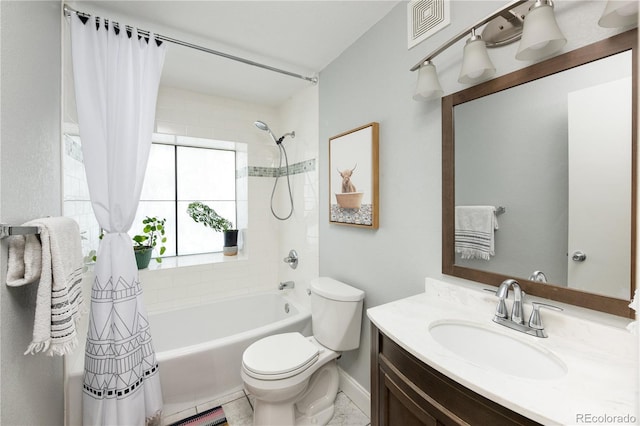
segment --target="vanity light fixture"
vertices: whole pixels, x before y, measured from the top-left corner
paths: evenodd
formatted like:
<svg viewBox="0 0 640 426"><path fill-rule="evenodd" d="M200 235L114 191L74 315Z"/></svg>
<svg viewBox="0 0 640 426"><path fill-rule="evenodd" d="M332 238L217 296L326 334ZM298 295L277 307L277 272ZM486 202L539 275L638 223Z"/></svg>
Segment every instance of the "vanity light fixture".
<svg viewBox="0 0 640 426"><path fill-rule="evenodd" d="M410 71L419 71L416 89L413 99L419 101L428 100L441 97L444 92L440 84L432 61L438 55L463 38L472 34L464 48L463 62L458 81L465 84L474 84L493 76L495 69L487 53L486 48L503 46L522 39L516 58L524 60L534 60L550 55L564 46L566 39L562 34L556 23L552 0L514 0L483 19L468 27L413 66ZM476 35L475 31L483 27L482 36Z"/></svg>
<svg viewBox="0 0 640 426"><path fill-rule="evenodd" d="M535 60L546 57L560 50L566 43L566 39L562 33L556 21L553 8L553 4L551 0L537 0L530 9L524 21L524 27L518 51L514 58L521 60Z"/></svg>
<svg viewBox="0 0 640 426"><path fill-rule="evenodd" d="M476 35L475 29L472 29L471 36L466 42L463 53L463 61L458 81L465 84L473 84L489 78L495 74L496 70L489 57L485 43L480 35Z"/></svg>
<svg viewBox="0 0 640 426"><path fill-rule="evenodd" d="M418 79L415 92L413 99L419 101L433 99L442 97L443 93L444 93L438 78L437 72L434 64L430 61L426 61L419 69L418 75Z"/></svg>
<svg viewBox="0 0 640 426"><path fill-rule="evenodd" d="M629 26L637 23L638 19L638 0L608 0L602 15L598 22L599 27L613 28Z"/></svg>

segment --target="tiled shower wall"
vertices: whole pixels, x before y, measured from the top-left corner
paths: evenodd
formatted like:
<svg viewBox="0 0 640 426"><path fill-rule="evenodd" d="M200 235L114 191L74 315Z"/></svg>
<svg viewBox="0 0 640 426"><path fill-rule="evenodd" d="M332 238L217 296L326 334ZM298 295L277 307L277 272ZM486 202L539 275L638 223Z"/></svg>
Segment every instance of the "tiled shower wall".
<svg viewBox="0 0 640 426"><path fill-rule="evenodd" d="M318 274L318 238L307 238L317 232L317 168L318 144L317 87L313 86L301 92L278 108L269 107L165 87L160 89L156 118L156 132L177 134L246 143L248 159L248 187L246 228L242 229L245 246L237 259L189 267L143 271L141 275L145 290L145 298L150 311L201 302L227 296L277 288L278 282L291 279L296 280L299 285L294 294L306 301L304 290L307 283ZM294 201L294 213L289 220L281 222L273 217L270 210L271 194L276 177L280 174L274 198L274 208L280 216L289 211L286 178L283 168L279 168L279 151L268 135L254 126L256 120L264 120L278 135L295 130L295 139L286 138L283 143L287 152L290 166L289 175ZM301 258L300 267L289 274L283 260L290 248L296 248Z"/></svg>
<svg viewBox="0 0 640 426"><path fill-rule="evenodd" d="M159 311L197 304L224 297L277 288L279 281L294 280L298 285L292 295L308 303L305 290L310 280L318 275L317 201L317 163L318 149L317 86L312 86L304 90L278 108L253 104L161 86L158 98L155 132L160 133L245 143L248 151L241 154L247 167L238 171L238 224L242 234L243 245L238 257L213 256L216 260L195 261L195 265L177 267L170 262L142 271L140 275L144 290L144 298L149 312ZM275 180L279 176L274 199L274 209L281 216L288 214L289 204L285 163L279 168L279 150L267 133L256 128L253 123L257 120L265 121L278 135L295 130L297 137L283 141L289 160L289 176L294 202L294 214L286 221L279 221L272 216L270 208L272 190ZM81 156L75 155L72 137L65 144L66 153L65 160L72 167L66 168L65 185L71 198L88 199L86 190L81 183ZM77 218L94 213L75 210L89 208L87 204L66 199L65 206ZM297 250L301 259L299 269L291 270L282 260L292 248ZM66 121L73 121L74 114L65 113Z"/></svg>

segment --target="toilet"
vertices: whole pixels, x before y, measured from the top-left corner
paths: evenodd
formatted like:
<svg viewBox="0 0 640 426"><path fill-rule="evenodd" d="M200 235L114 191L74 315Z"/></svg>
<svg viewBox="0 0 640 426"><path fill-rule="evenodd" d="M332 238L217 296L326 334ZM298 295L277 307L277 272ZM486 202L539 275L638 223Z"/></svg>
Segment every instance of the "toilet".
<svg viewBox="0 0 640 426"><path fill-rule="evenodd" d="M336 360L343 351L358 349L359 345L364 292L348 285L328 277L321 277L311 282L311 304L313 337L306 337L296 332L279 334L266 337L250 345L243 354L241 374L245 389L250 394L255 397L253 422L254 426L326 425L333 415L339 380Z"/></svg>

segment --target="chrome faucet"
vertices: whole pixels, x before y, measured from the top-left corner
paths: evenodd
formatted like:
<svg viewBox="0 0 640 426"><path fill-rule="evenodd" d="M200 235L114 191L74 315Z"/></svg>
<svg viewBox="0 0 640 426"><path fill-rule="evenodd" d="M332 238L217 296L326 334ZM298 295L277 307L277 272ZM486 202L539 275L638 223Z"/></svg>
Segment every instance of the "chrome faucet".
<svg viewBox="0 0 640 426"><path fill-rule="evenodd" d="M543 271L536 270L530 275L529 280L532 281L544 283L548 283L547 278Z"/></svg>
<svg viewBox="0 0 640 426"><path fill-rule="evenodd" d="M524 291L521 290L519 283L515 280L506 280L510 281L510 285L513 289L514 295L514 301L512 307L511 321L518 324L524 324L523 299L525 295Z"/></svg>
<svg viewBox="0 0 640 426"><path fill-rule="evenodd" d="M281 282L279 285L278 289L281 290L286 289L290 289L295 287L295 282L293 281L288 281L284 282Z"/></svg>
<svg viewBox="0 0 640 426"><path fill-rule="evenodd" d="M532 302L533 309L527 326L524 322L523 301L525 294L516 280L512 279L508 279L502 282L495 293L499 299L494 316L493 321L499 324L524 333L538 337L547 337L539 312L539 308L546 308L561 311L562 308L542 303ZM508 290L513 287L514 296L514 300L511 314L511 318L509 318L505 300L508 298Z"/></svg>
<svg viewBox="0 0 640 426"><path fill-rule="evenodd" d="M508 298L508 291L512 286L514 293L514 302L512 307L511 320L519 324L524 324L524 318L522 300L524 296L524 292L522 291L518 282L513 279L508 279L501 283L495 295L500 298L496 310L495 316L505 320L509 320L509 317L507 313L507 309L505 300Z"/></svg>

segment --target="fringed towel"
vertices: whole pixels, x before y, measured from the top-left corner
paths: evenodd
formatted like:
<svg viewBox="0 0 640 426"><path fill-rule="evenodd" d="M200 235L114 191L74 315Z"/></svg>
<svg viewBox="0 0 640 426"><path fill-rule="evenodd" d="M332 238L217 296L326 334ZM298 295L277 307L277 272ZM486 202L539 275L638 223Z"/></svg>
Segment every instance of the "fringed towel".
<svg viewBox="0 0 640 426"><path fill-rule="evenodd" d="M32 341L24 354L43 352L49 356L69 354L77 344L76 323L80 318L83 307L81 288L83 273L83 261L79 229L77 223L70 218L58 217L39 219L25 223L24 226L38 226L40 231L40 240L34 235L19 235L11 236L9 242L9 257L7 279L7 286L20 286L32 283L39 279Z"/></svg>
<svg viewBox="0 0 640 426"><path fill-rule="evenodd" d="M496 210L494 206L456 206L455 213L455 249L457 253L461 254L462 259L478 259L489 260L491 256L495 255L495 240L494 231L498 229Z"/></svg>

